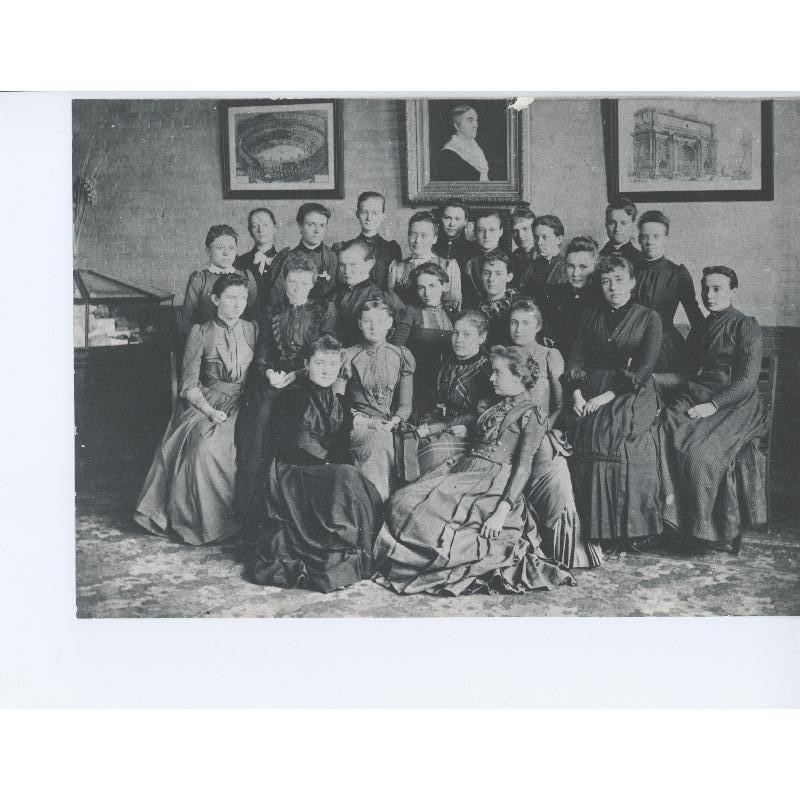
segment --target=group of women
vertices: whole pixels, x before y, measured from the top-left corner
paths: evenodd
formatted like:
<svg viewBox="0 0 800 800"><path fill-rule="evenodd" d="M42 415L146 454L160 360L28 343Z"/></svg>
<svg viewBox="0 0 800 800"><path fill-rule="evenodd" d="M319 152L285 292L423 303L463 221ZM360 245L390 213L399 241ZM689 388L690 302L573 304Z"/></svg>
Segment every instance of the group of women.
<svg viewBox="0 0 800 800"><path fill-rule="evenodd" d="M598 567L608 552L640 549L665 530L689 543L737 552L741 543L735 462L738 453L766 431L757 386L761 349L759 324L731 306L739 283L728 267L706 267L700 286L706 317L686 288L687 270L664 259L663 244L670 222L657 211L639 219L640 251L631 242L636 208L624 199L605 211L609 242L602 252L590 236L575 237L561 256L562 223L552 215L535 216L525 204L511 215L517 249L510 259L481 226L477 245L465 237L465 204L452 198L434 214L414 214L409 225L410 258L398 259L400 247L377 234L385 205L380 194L367 191L357 204L361 235L329 250L322 241L330 213L318 204L305 204L298 214L301 243L278 254L261 231L268 209L251 211L249 226L255 245L244 268L233 229L215 225L205 241L210 265L190 277L182 327L186 334L179 404L157 451L136 508L135 519L149 531L197 545L234 539L244 543L245 578L258 584L332 591L369 577L399 593L523 592L575 583L573 569ZM687 341L674 329L673 316L681 301L693 325Z"/></svg>

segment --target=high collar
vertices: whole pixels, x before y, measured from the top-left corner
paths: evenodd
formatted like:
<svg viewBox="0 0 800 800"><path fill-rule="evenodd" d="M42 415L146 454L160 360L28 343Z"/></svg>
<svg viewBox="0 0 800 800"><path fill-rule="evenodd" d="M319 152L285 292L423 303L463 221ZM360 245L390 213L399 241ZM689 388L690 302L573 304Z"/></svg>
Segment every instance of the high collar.
<svg viewBox="0 0 800 800"><path fill-rule="evenodd" d="M231 274L237 271L232 265L229 269L223 269L212 264L209 264L205 269L212 274L219 275Z"/></svg>
<svg viewBox="0 0 800 800"><path fill-rule="evenodd" d="M323 250L324 246L324 242L321 242L318 246L314 248L310 248L301 240L298 246L299 251L309 254L318 254Z"/></svg>
<svg viewBox="0 0 800 800"><path fill-rule="evenodd" d="M265 256L270 257L274 257L276 254L276 250L273 244L269 249L265 250L259 250L258 246L254 246L250 252L254 256L259 252L263 252Z"/></svg>
<svg viewBox="0 0 800 800"><path fill-rule="evenodd" d="M663 255L657 259L649 260L643 257L642 260L642 264L644 268L653 267L657 266L666 261L666 256Z"/></svg>
<svg viewBox="0 0 800 800"><path fill-rule="evenodd" d="M709 311L710 317L716 320L722 319L729 314L734 311L734 307L729 304L726 308L720 311Z"/></svg>
<svg viewBox="0 0 800 800"><path fill-rule="evenodd" d="M380 241L382 238L378 232L372 236L365 235L362 230L358 235L357 239L364 241L370 244L374 244Z"/></svg>
<svg viewBox="0 0 800 800"><path fill-rule="evenodd" d="M241 324L241 318L237 319L236 322L230 325L224 321L216 314L213 318L213 322L219 327L227 331L231 331Z"/></svg>
<svg viewBox="0 0 800 800"><path fill-rule="evenodd" d="M617 318L629 310L635 302L635 299L632 295L627 302L622 307L614 308L604 297L604 310L613 317Z"/></svg>
<svg viewBox="0 0 800 800"><path fill-rule="evenodd" d="M453 353L451 354L453 363L460 365L468 365L473 364L483 357L483 355L480 350L472 356L462 359L457 356Z"/></svg>
<svg viewBox="0 0 800 800"><path fill-rule="evenodd" d="M362 342L362 347L364 351L370 355L375 355L381 350L386 347L387 343L385 340L376 344L366 343L368 342Z"/></svg>
<svg viewBox="0 0 800 800"><path fill-rule="evenodd" d="M372 285L372 281L368 278L363 281L351 286L345 284L345 291L353 292L362 289L370 287Z"/></svg>

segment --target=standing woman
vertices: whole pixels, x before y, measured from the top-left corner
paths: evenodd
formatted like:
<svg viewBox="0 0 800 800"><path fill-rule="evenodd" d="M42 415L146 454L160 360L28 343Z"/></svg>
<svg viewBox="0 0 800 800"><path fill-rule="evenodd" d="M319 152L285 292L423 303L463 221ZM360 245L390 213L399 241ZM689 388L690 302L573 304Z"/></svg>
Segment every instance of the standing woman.
<svg viewBox="0 0 800 800"><path fill-rule="evenodd" d="M545 435L547 422L526 394L536 377L537 362L520 348L495 347L492 351L492 381L498 401L477 418L475 443L468 454L450 466L446 463L393 495L388 504L386 525L380 531L373 552L379 583L401 594L424 593L446 595L477 593L520 593L574 583L571 573L562 565L543 558L536 530L522 495L529 478L532 461Z"/></svg>
<svg viewBox="0 0 800 800"><path fill-rule="evenodd" d="M343 353L342 346L327 334L313 342L307 350L306 371L277 398L275 410L276 423L269 433L270 467L268 477L264 536L257 543L245 567L245 578L257 584L330 592L372 576L372 546L383 519L381 498L372 483L353 466L333 462L341 451L340 438L348 426L347 415L339 397L332 388L339 375Z"/></svg>
<svg viewBox="0 0 800 800"><path fill-rule="evenodd" d="M652 374L661 345L661 325L657 313L636 303L631 296L635 283L633 266L621 256L610 256L601 260L596 271L604 300L584 316L569 362L567 375L573 398L573 410L569 433L575 452L574 489L584 535L587 539L599 541L616 549L637 549L634 540L661 534L661 488L657 439L659 400Z"/></svg>
<svg viewBox="0 0 800 800"><path fill-rule="evenodd" d="M467 454L471 445L469 435L479 414L489 405L494 393L490 378L492 373L491 362L482 352L489 328L488 319L480 312L471 310L465 312L455 321L450 342L451 350L439 370L435 380L435 395L431 410L421 418L416 433L419 439L418 454L420 474L424 475L449 459L457 460Z"/></svg>
<svg viewBox="0 0 800 800"><path fill-rule="evenodd" d="M230 225L215 225L210 228L206 237L205 244L209 262L205 268L192 272L187 285L184 301L180 316L180 328L184 337L189 335L193 325L203 324L215 318L217 307L211 296L215 282L221 275L238 274L244 279L247 292L247 306L245 310L247 316L255 316L258 297L258 288L255 280L249 272L233 268L237 253L237 233Z"/></svg>
<svg viewBox="0 0 800 800"><path fill-rule="evenodd" d="M411 277L412 284L416 287L417 302L406 307L396 327L393 341L396 345L409 347L417 365L414 377L414 388L413 411L415 420L432 412L436 390L436 377L445 355L449 352L453 328L452 319L457 311L451 303L443 302L443 295L448 285L448 276L436 263L426 262L415 268Z"/></svg>
<svg viewBox="0 0 800 800"><path fill-rule="evenodd" d="M669 471L675 486L675 506L667 508L667 522L694 543L738 554L741 543L739 511L734 465L738 452L755 437L765 435L765 418L757 386L762 357L761 331L757 321L734 308L731 303L737 292L738 278L734 270L723 266L704 268L702 282L702 299L710 313L702 325L692 329L688 341L691 375L689 382L665 411L663 427L666 436Z"/></svg>
<svg viewBox="0 0 800 800"><path fill-rule="evenodd" d="M530 481L526 490L526 500L540 522L543 551L571 568L597 567L603 560L600 546L582 541L580 524L566 458L573 452L562 431L556 429L563 406L563 385L564 362L558 350L540 344L536 338L542 326L541 312L532 300L524 298L513 303L510 320L510 337L514 345L522 348L536 360L538 368L538 380L528 391L531 399L547 418L548 428L532 464Z"/></svg>
<svg viewBox="0 0 800 800"><path fill-rule="evenodd" d="M248 299L248 280L238 272L217 277L210 296L217 313L213 320L191 328L184 352L180 401L158 448L136 506L134 520L153 534L175 536L187 544L203 545L227 538L240 531L233 515L234 486L236 467L235 427L245 375L253 358L257 334L256 323L240 320Z"/></svg>

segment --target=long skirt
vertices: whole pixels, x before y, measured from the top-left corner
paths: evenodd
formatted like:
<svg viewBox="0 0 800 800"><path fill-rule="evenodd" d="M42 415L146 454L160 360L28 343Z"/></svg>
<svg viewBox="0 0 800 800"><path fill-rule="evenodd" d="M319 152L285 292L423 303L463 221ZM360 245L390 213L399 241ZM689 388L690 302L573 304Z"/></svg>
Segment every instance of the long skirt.
<svg viewBox="0 0 800 800"><path fill-rule="evenodd" d="M245 577L253 583L290 588L304 588L324 592L335 591L372 575L372 550L376 534L383 522L382 501L375 487L355 468L349 465L326 464L302 466L276 462L270 467L267 505L266 534L246 566Z"/></svg>
<svg viewBox="0 0 800 800"><path fill-rule="evenodd" d="M191 406L175 412L157 450L136 506L133 520L152 533L159 535L175 535L187 544L204 545L238 535L240 527L233 510L236 457L234 438L237 410L231 411L225 422L214 424L200 411Z"/></svg>
<svg viewBox="0 0 800 800"><path fill-rule="evenodd" d="M728 545L740 532L739 490L736 472L737 455L756 438L766 433L766 419L755 390L749 399L735 408L723 408L708 417L691 420L687 414L688 409L700 401L687 393L681 395L665 411L663 421L665 475L670 479L675 502L665 506L664 517L667 524L694 538ZM744 492L763 491L762 485L748 485L741 486Z"/></svg>
<svg viewBox="0 0 800 800"><path fill-rule="evenodd" d="M490 539L481 535L482 525L495 510L509 479L511 467L468 456L451 467L445 465L394 494L388 504L387 525L379 532L374 551L377 582L402 594L424 593L450 595L476 593L519 593L574 584L574 578L566 567L545 558L539 547L535 526L522 497L515 503L498 538Z"/></svg>
<svg viewBox="0 0 800 800"><path fill-rule="evenodd" d="M377 427L378 419L364 421L357 417L350 435L350 453L354 464L376 487L382 499L386 501L391 493L399 485L396 466L393 433Z"/></svg>
<svg viewBox="0 0 800 800"><path fill-rule="evenodd" d="M531 475L526 491L526 501L537 519L542 549L545 555L571 568L592 568L600 565L604 557L600 546L583 540L568 464L566 458L572 452L561 431L550 431L544 438L533 460Z"/></svg>
<svg viewBox="0 0 800 800"><path fill-rule="evenodd" d="M569 433L575 454L573 466L573 487L584 536L588 539L605 541L648 537L662 533L662 491L658 431L659 399L655 384L651 377L638 391L619 396L587 417L572 416L569 423Z"/></svg>
<svg viewBox="0 0 800 800"><path fill-rule="evenodd" d="M420 475L423 476L445 463L453 464L465 456L471 450L471 443L469 438L456 436L446 431L420 439L417 451Z"/></svg>

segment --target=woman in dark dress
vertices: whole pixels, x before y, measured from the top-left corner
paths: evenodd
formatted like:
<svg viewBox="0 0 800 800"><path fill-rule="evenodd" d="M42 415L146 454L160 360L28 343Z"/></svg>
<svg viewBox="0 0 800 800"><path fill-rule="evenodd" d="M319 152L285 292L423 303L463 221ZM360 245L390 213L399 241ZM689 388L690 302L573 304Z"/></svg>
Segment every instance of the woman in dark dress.
<svg viewBox="0 0 800 800"><path fill-rule="evenodd" d="M491 404L494 393L490 379L492 372L491 363L481 350L488 334L488 319L478 311L471 310L463 313L454 323L451 341L451 351L436 374L434 403L429 412L421 417L416 433L418 440L418 458L420 474L424 475L450 459L453 463L469 451L471 444L468 434L480 413Z"/></svg>
<svg viewBox="0 0 800 800"><path fill-rule="evenodd" d="M442 301L448 286L448 276L437 263L426 262L413 269L410 281L416 290L417 302L407 306L396 325L393 342L399 346L407 346L411 351L417 364L414 380L413 415L416 421L433 411L436 391L436 377L445 356L450 350L453 327L452 321L456 313L456 307L452 302Z"/></svg>
<svg viewBox="0 0 800 800"><path fill-rule="evenodd" d="M674 325L674 318L678 305L682 305L692 327L702 323L704 318L696 298L694 286L690 274L684 265L678 265L664 257L665 247L670 227L670 220L660 211L647 211L639 220L639 241L642 248L642 258L638 261L636 299L640 304L657 312L660 318L662 327L662 342L659 356L653 371L657 373L686 373L688 368L686 342Z"/></svg>
<svg viewBox="0 0 800 800"><path fill-rule="evenodd" d="M372 574L372 549L375 536L382 524L382 500L372 483L352 465L330 463L331 457L344 449L348 422L341 400L332 387L339 376L343 355L341 345L332 336L324 336L310 345L307 363L308 373L280 394L274 409L275 423L270 430L271 464L268 477L264 536L256 545L246 565L245 577L253 583L291 588L304 588L327 592L350 585Z"/></svg>
<svg viewBox="0 0 800 800"><path fill-rule="evenodd" d="M576 457L573 475L573 484L584 537L611 545L612 549L629 548L631 540L647 538L661 533L661 510L657 429L660 402L652 375L661 343L661 327L658 315L635 302L630 295L635 285L632 265L619 255L600 260L597 273L604 300L584 316L569 362L567 374L573 398L573 412L567 426Z"/></svg>
<svg viewBox="0 0 800 800"><path fill-rule="evenodd" d="M663 423L668 468L675 490L675 503L665 509L665 519L670 526L698 543L738 554L741 541L739 511L734 463L740 450L755 438L766 434L766 421L757 386L762 357L761 332L756 320L743 314L730 304L739 284L735 270L720 266L703 269L702 298L710 313L703 324L692 329L688 341L691 376L688 383L665 411Z"/></svg>
<svg viewBox="0 0 800 800"><path fill-rule="evenodd" d="M374 556L378 582L402 594L424 593L449 595L479 592L498 593L521 593L575 582L567 568L543 557L535 527L522 495L530 474L530 466L546 432L546 420L527 396L527 389L536 379L537 362L519 348L496 347L492 351L492 381L499 400L476 420L476 440L469 454L452 465L445 463L424 477L395 493L388 503L387 526L382 528L375 545Z"/></svg>

